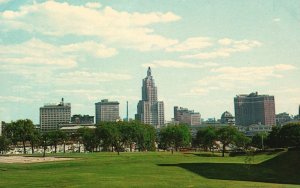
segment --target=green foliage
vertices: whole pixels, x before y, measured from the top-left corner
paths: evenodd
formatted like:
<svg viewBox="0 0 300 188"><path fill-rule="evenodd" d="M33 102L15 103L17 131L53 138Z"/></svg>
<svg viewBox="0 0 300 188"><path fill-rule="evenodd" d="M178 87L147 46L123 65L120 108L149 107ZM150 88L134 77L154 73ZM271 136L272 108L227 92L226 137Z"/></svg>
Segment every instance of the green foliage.
<svg viewBox="0 0 300 188"><path fill-rule="evenodd" d="M214 145L214 144L217 139L216 129L212 127L205 127L207 128L200 129L197 131L196 140L196 145L197 145L205 149L206 150L211 149Z"/></svg>
<svg viewBox="0 0 300 188"><path fill-rule="evenodd" d="M18 142L22 142L23 146L24 154L26 153L25 145L26 141L28 141L30 140L30 136L34 133L34 126L32 121L28 119L24 119L26 120L21 120L13 121L5 126L4 133L5 136L12 141L12 143L16 145Z"/></svg>
<svg viewBox="0 0 300 188"><path fill-rule="evenodd" d="M300 123L291 123L284 126L280 129L279 134L281 140L282 146L287 147L300 147Z"/></svg>
<svg viewBox="0 0 300 188"><path fill-rule="evenodd" d="M32 153L34 153L34 147L39 145L41 139L41 135L39 131L35 130L29 135L29 139L32 149Z"/></svg>
<svg viewBox="0 0 300 188"><path fill-rule="evenodd" d="M0 136L0 154L8 150L9 150L10 142L11 141L4 136Z"/></svg>
<svg viewBox="0 0 300 188"><path fill-rule="evenodd" d="M154 127L150 125L140 124L137 129L137 144L139 151L154 151L155 149L156 131Z"/></svg>
<svg viewBox="0 0 300 188"><path fill-rule="evenodd" d="M219 141L222 142L223 146L222 153L223 158L226 148L229 144L234 144L237 140L237 136L240 134L236 128L232 126L225 126L227 127L223 127L218 130L217 131L217 136Z"/></svg>
<svg viewBox="0 0 300 188"><path fill-rule="evenodd" d="M245 150L249 148L251 144L251 139L245 136L245 134L240 132L236 132L238 133L235 133L234 143L237 148L237 149L241 149Z"/></svg>
<svg viewBox="0 0 300 188"><path fill-rule="evenodd" d="M281 144L280 132L281 128L276 126L274 126L273 128L272 126L272 130L269 134L267 138L266 143L269 147L274 148L276 148L281 147L282 143Z"/></svg>
<svg viewBox="0 0 300 188"><path fill-rule="evenodd" d="M82 136L82 141L86 150L90 152L93 152L95 148L99 145L99 140L97 136L96 135L95 129L86 128L82 128L78 130L81 134Z"/></svg>
<svg viewBox="0 0 300 188"><path fill-rule="evenodd" d="M130 150L132 150L132 145L136 143L136 145L140 151L150 151L155 150L155 129L149 125L145 125L135 121L129 122L103 122L98 125L96 129L96 134L100 141L101 145L105 151L108 151L110 147L118 151L118 152L124 150L124 148L129 146Z"/></svg>
<svg viewBox="0 0 300 188"><path fill-rule="evenodd" d="M263 149L264 146L262 145L267 144L268 140L268 134L266 133L261 132L263 133L258 133L253 136L251 142L251 146L261 149Z"/></svg>
<svg viewBox="0 0 300 188"><path fill-rule="evenodd" d="M189 129L186 125L169 125L169 126L162 128L159 133L160 141L160 147L164 149L171 147L176 149L176 151L181 147L186 147L190 145L191 141L191 137Z"/></svg>
<svg viewBox="0 0 300 188"><path fill-rule="evenodd" d="M64 134L61 130L54 130L56 131L52 131L48 133L49 143L49 144L54 146L55 148L55 154L57 151L57 145L63 142L65 136L65 132Z"/></svg>

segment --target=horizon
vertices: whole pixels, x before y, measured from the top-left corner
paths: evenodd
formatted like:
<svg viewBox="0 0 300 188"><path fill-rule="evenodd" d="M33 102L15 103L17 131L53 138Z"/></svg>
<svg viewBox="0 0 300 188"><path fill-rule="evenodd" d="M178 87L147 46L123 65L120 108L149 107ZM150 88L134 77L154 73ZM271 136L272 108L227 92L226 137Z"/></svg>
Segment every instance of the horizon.
<svg viewBox="0 0 300 188"><path fill-rule="evenodd" d="M35 124L39 124L39 108L48 103L58 103L62 97L67 103L71 103L71 115L78 114L95 116L95 103L105 99L120 102L120 119L126 118L126 100L129 104L129 118L134 118L141 95L142 80L147 76L147 67L151 67L153 77L157 86L158 100L165 103L165 121L172 120L174 106L184 107L199 113L203 119L214 118L219 119L224 111L228 111L234 115L234 96L242 94L249 94L253 92L275 96L275 114L286 112L292 115L298 115L300 100L300 88L297 84L300 79L299 63L300 59L300 1L245 1L231 2L178 0L170 2L162 2L157 0L140 2L136 0L130 1L59 1L27 1L0 0L0 79L1 86L0 103L0 121L9 121L27 118L32 120Z"/></svg>

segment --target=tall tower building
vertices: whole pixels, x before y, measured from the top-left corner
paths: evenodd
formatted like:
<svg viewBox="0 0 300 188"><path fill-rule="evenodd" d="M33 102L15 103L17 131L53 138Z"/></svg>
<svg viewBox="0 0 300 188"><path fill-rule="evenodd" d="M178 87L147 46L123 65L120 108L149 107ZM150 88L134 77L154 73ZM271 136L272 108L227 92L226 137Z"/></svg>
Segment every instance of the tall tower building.
<svg viewBox="0 0 300 188"><path fill-rule="evenodd" d="M155 126L155 128L159 128L160 126L164 125L164 104L162 101L158 101L157 98L157 87L155 86L155 82L151 74L151 68L149 67L148 69L146 78L143 79L142 84L142 100L140 100L137 106L137 114L135 115L135 119L140 121L145 124L149 124Z"/></svg>
<svg viewBox="0 0 300 188"><path fill-rule="evenodd" d="M248 95L239 95L234 98L234 102L235 114L236 124L239 125L247 126L253 124L274 125L276 125L275 112L275 105L274 96L264 95L260 95L259 96L257 92L256 93L252 93Z"/></svg>
<svg viewBox="0 0 300 188"><path fill-rule="evenodd" d="M101 122L112 122L116 121L120 118L119 115L119 102L115 101L108 101L108 99L104 99L100 101L102 102L95 103L95 110L96 124L100 123Z"/></svg>
<svg viewBox="0 0 300 188"><path fill-rule="evenodd" d="M41 131L44 132L48 131L57 130L58 128L58 124L65 123L69 123L71 119L71 104L69 103L64 103L64 99L62 97L62 101L58 104L47 104L42 107L40 107L40 121Z"/></svg>

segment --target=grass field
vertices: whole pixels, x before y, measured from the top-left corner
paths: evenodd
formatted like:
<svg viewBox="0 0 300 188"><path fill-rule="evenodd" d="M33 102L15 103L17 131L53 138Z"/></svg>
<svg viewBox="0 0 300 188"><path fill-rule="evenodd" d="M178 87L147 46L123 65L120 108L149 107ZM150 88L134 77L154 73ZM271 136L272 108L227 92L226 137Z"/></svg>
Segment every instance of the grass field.
<svg viewBox="0 0 300 188"><path fill-rule="evenodd" d="M79 158L76 160L70 161L28 164L0 164L0 187L107 187L219 187L300 187L300 151L290 151L273 154L263 154L254 156L254 164L250 166L245 163L245 156L223 158L217 155L212 157L210 153L175 153L172 155L167 152L139 153L123 153L119 156L115 153L66 154L61 156Z"/></svg>

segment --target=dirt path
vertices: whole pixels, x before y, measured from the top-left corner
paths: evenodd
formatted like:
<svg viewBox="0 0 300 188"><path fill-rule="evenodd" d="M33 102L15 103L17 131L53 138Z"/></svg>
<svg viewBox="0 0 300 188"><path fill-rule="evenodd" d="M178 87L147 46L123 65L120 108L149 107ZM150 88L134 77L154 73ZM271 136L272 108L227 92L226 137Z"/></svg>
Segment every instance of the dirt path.
<svg viewBox="0 0 300 188"><path fill-rule="evenodd" d="M59 161L74 160L74 158L66 158L48 157L33 157L15 156L0 156L0 163L33 163L48 162Z"/></svg>

